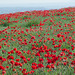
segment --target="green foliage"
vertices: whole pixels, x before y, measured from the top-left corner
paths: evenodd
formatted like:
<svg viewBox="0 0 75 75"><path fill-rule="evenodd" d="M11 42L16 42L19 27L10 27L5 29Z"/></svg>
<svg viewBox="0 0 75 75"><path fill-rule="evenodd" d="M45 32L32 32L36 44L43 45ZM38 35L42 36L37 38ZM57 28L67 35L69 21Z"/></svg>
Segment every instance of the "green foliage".
<svg viewBox="0 0 75 75"><path fill-rule="evenodd" d="M32 20L28 22L27 23L25 26L26 27L30 27L30 26L39 24L39 22L35 20Z"/></svg>
<svg viewBox="0 0 75 75"><path fill-rule="evenodd" d="M28 18L28 16L23 16L22 18L24 21L24 18Z"/></svg>
<svg viewBox="0 0 75 75"><path fill-rule="evenodd" d="M5 22L3 23L5 24L0 24L4 27L10 26L9 25L9 23Z"/></svg>

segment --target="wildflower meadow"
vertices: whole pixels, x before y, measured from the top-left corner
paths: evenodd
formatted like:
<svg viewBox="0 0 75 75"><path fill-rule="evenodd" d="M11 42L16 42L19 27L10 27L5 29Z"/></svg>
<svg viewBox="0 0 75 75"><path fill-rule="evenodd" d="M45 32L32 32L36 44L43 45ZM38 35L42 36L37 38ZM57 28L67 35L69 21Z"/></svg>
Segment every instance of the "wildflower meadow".
<svg viewBox="0 0 75 75"><path fill-rule="evenodd" d="M36 10L30 11L20 12L5 14L0 14L0 75L75 75L75 8L71 7L67 7L69 8L56 9L52 10Z"/></svg>

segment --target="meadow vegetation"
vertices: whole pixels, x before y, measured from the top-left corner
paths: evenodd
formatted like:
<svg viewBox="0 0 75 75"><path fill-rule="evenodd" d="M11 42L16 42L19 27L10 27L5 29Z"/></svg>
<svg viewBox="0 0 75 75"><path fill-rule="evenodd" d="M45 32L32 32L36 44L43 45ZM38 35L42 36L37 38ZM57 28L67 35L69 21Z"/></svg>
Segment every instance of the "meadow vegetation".
<svg viewBox="0 0 75 75"><path fill-rule="evenodd" d="M71 8L64 8L57 10L58 9L52 10L43 10L45 11L40 10L36 11L37 10L32 11L20 12L5 14L1 14L0 17L0 74L3 75L74 75L75 73L75 8L71 7L73 8L69 7Z"/></svg>

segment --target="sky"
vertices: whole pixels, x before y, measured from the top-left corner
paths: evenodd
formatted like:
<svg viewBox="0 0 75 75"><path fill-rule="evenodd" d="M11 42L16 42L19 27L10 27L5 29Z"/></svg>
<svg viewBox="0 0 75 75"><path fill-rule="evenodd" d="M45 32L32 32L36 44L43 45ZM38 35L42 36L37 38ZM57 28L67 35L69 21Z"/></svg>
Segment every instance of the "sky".
<svg viewBox="0 0 75 75"><path fill-rule="evenodd" d="M0 7L49 7L47 8L52 7L73 7L71 6L75 7L75 0L0 0Z"/></svg>

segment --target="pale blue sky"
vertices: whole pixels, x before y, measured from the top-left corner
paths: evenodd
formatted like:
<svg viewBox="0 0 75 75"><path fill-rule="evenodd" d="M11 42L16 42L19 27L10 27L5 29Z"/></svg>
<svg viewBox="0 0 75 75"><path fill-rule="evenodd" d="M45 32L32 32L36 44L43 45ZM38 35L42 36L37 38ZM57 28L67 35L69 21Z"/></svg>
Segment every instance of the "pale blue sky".
<svg viewBox="0 0 75 75"><path fill-rule="evenodd" d="M49 7L53 6L60 7L66 7L75 6L75 0L0 0L0 7Z"/></svg>

